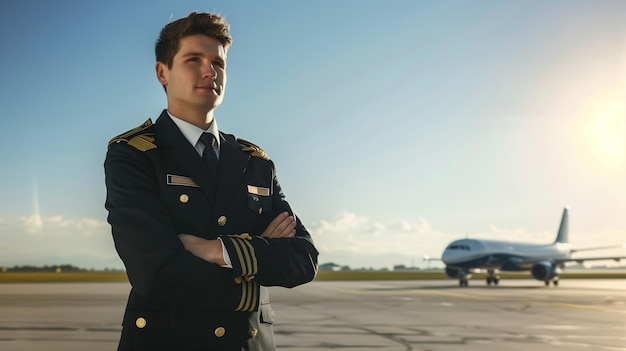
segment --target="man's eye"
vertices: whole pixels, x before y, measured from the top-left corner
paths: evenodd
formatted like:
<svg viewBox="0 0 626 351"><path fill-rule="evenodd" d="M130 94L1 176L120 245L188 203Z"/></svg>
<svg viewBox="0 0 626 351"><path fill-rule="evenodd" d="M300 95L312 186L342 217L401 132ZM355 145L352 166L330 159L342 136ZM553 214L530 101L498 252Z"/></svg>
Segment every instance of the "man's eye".
<svg viewBox="0 0 626 351"><path fill-rule="evenodd" d="M214 61L211 63L215 66L223 68L224 67L224 63L220 61Z"/></svg>
<svg viewBox="0 0 626 351"><path fill-rule="evenodd" d="M198 58L191 58L186 61L188 62L198 62L201 60Z"/></svg>

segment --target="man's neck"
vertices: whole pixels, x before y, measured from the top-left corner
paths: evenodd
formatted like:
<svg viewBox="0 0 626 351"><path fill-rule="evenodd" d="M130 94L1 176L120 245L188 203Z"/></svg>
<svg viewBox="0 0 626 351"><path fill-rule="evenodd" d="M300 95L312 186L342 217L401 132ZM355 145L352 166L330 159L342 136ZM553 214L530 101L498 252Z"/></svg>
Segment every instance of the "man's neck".
<svg viewBox="0 0 626 351"><path fill-rule="evenodd" d="M214 110L209 110L208 112L204 111L199 111L192 109L183 109L168 107L168 112L172 115L178 118L205 130L210 126L214 119Z"/></svg>

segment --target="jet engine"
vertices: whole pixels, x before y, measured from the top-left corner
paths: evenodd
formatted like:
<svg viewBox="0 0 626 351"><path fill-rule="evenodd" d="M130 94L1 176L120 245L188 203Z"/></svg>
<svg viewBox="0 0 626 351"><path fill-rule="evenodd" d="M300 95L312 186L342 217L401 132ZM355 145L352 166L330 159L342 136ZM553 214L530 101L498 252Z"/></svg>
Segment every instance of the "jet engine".
<svg viewBox="0 0 626 351"><path fill-rule="evenodd" d="M533 266L531 270L532 275L536 280L548 282L558 275L558 269L551 262L547 261L540 261Z"/></svg>

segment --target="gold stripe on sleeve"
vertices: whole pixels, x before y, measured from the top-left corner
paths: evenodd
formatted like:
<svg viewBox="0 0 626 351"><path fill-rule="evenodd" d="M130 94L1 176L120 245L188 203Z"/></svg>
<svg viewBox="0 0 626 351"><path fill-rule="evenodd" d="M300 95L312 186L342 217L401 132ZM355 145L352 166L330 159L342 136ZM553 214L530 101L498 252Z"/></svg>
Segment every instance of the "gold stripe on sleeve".
<svg viewBox="0 0 626 351"><path fill-rule="evenodd" d="M244 257L244 255L241 248L239 244L239 240L235 238L232 237L230 238L236 251L237 256L239 259L240 264L242 271L242 276L244 276L248 275L247 272L248 265Z"/></svg>
<svg viewBox="0 0 626 351"><path fill-rule="evenodd" d="M244 282L242 285L242 291L240 303L234 311L254 311L258 303L258 297L257 295L258 285L254 280L249 282Z"/></svg>

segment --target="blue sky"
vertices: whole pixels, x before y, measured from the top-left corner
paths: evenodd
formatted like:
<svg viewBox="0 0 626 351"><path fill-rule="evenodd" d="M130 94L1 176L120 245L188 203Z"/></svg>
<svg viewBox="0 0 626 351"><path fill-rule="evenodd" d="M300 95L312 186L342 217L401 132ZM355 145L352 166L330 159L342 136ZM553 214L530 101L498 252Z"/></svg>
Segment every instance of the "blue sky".
<svg viewBox="0 0 626 351"><path fill-rule="evenodd" d="M420 265L423 254L437 256L450 240L464 236L543 242L554 240L563 206L570 206L570 238L578 246L626 242L626 1L378 1L358 0L301 2L285 1L25 1L0 1L0 67L2 108L0 135L0 160L4 166L0 176L0 265L69 263L87 267L123 267L114 250L106 220L103 163L108 139L160 114L167 100L155 77L153 46L161 26L194 10L219 12L229 20L234 41L228 56L228 83L224 102L216 114L221 129L260 144L277 164L279 179L293 208L311 231L321 251L320 261L367 267L390 267L395 264Z"/></svg>

